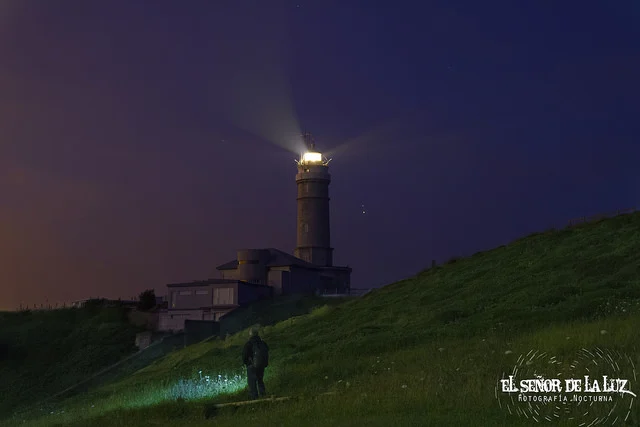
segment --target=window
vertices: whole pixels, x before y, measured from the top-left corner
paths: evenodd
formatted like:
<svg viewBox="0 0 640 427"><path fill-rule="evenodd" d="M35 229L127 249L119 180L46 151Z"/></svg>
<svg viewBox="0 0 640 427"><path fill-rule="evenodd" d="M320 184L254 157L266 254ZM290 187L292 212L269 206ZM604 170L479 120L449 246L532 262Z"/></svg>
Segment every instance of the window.
<svg viewBox="0 0 640 427"><path fill-rule="evenodd" d="M207 290L197 290L196 293L196 295L208 295L209 293L209 291Z"/></svg>
<svg viewBox="0 0 640 427"><path fill-rule="evenodd" d="M213 305L220 305L233 304L233 288L228 287L226 288L218 288L214 289L213 296Z"/></svg>
<svg viewBox="0 0 640 427"><path fill-rule="evenodd" d="M192 291L181 291L180 290L179 295L192 295Z"/></svg>
<svg viewBox="0 0 640 427"><path fill-rule="evenodd" d="M304 232L307 233L308 233L309 229L308 224L305 223L304 226Z"/></svg>

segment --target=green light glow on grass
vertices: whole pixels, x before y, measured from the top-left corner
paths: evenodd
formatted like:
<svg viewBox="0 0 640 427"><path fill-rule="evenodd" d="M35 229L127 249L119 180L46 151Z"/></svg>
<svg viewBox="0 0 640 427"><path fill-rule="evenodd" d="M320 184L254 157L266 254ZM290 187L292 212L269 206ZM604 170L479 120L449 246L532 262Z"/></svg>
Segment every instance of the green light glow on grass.
<svg viewBox="0 0 640 427"><path fill-rule="evenodd" d="M246 375L238 374L210 376L203 376L202 371L198 371L199 378L193 379L180 379L176 382L168 386L159 386L147 389L128 399L123 403L122 407L130 408L154 405L166 401L174 401L178 399L191 400L196 400L206 398L211 398L223 394L233 393L241 390L246 387Z"/></svg>

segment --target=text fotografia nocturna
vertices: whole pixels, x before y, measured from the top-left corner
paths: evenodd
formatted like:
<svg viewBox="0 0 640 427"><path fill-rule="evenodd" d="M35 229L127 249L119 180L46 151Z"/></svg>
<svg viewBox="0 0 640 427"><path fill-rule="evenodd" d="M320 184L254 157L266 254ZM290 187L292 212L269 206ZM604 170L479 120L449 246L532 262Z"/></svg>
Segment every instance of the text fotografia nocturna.
<svg viewBox="0 0 640 427"><path fill-rule="evenodd" d="M608 378L608 376L602 376L602 380L592 379L587 374L583 378L556 379L548 379L540 377L529 379L524 379L519 381L519 387L516 386L513 374L506 379L500 380L503 393L519 393L518 400L524 401L552 402L569 400L568 396L564 395L560 395L560 393L574 393L570 400L575 401L612 401L612 394L627 394L636 397L636 394L629 390L629 381L625 379L615 378ZM553 393L557 394L553 396L544 395L527 396L532 393ZM587 395L582 396L576 395L575 393L584 393ZM595 397L596 393L601 393ZM605 393L609 395L601 395Z"/></svg>

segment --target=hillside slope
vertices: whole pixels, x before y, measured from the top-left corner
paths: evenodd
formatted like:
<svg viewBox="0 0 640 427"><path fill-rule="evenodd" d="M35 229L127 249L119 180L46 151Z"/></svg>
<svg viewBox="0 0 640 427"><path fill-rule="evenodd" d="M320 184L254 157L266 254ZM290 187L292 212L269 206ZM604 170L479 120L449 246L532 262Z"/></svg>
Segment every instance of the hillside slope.
<svg viewBox="0 0 640 427"><path fill-rule="evenodd" d="M568 362L582 349L606 348L629 356L630 363L640 364L637 333L640 327L640 214L633 214L557 231L534 234L503 247L422 272L416 277L393 284L337 306L317 309L313 313L264 328L263 335L273 350L266 380L270 394L297 397L289 402L246 406L235 410L212 410L210 401L245 400L244 381L239 355L246 331L222 341L204 343L170 355L125 379L96 391L61 403L49 415L33 419L33 425L140 425L210 425L213 416L218 426L246 424L297 426L302 425L538 425L529 419L512 415L496 399L496 378L512 369L522 356L536 350ZM637 424L640 420L637 403L626 415L628 422ZM555 425L577 425L575 420ZM338 394L317 397L326 391Z"/></svg>
<svg viewBox="0 0 640 427"><path fill-rule="evenodd" d="M94 308L81 309L64 309L48 311L33 311L0 313L0 342L4 350L0 362L0 416L61 390L80 381L84 378L136 351L135 344L135 335L138 329L128 324L124 310L117 308Z"/></svg>

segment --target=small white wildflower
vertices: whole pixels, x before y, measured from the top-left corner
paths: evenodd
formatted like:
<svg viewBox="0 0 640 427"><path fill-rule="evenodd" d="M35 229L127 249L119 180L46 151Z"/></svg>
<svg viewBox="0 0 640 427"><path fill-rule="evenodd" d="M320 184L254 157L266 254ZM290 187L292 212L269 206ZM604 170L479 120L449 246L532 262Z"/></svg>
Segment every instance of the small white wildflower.
<svg viewBox="0 0 640 427"><path fill-rule="evenodd" d="M346 382L346 387L349 387L350 386L350 382Z"/></svg>
<svg viewBox="0 0 640 427"><path fill-rule="evenodd" d="M420 381L424 381L425 378L423 376L420 380Z"/></svg>
<svg viewBox="0 0 640 427"><path fill-rule="evenodd" d="M328 378L328 376L325 376L325 380L329 379Z"/></svg>
<svg viewBox="0 0 640 427"><path fill-rule="evenodd" d="M570 340L570 337L568 336L567 335L566 340Z"/></svg>
<svg viewBox="0 0 640 427"><path fill-rule="evenodd" d="M504 354L510 354L514 353L510 350L508 350L504 352L506 353Z"/></svg>
<svg viewBox="0 0 640 427"><path fill-rule="evenodd" d="M438 351L443 352L445 349L441 347L441 348L438 349Z"/></svg>
<svg viewBox="0 0 640 427"><path fill-rule="evenodd" d="M607 331L603 329L603 330L600 331L601 336L602 335L607 334Z"/></svg>
<svg viewBox="0 0 640 427"><path fill-rule="evenodd" d="M456 368L456 371L459 371L460 369L461 368Z"/></svg>
<svg viewBox="0 0 640 427"><path fill-rule="evenodd" d="M402 386L403 389L407 388L407 386L408 385L404 384Z"/></svg>
<svg viewBox="0 0 640 427"><path fill-rule="evenodd" d="M342 381L343 380L338 380L338 383L341 383Z"/></svg>

